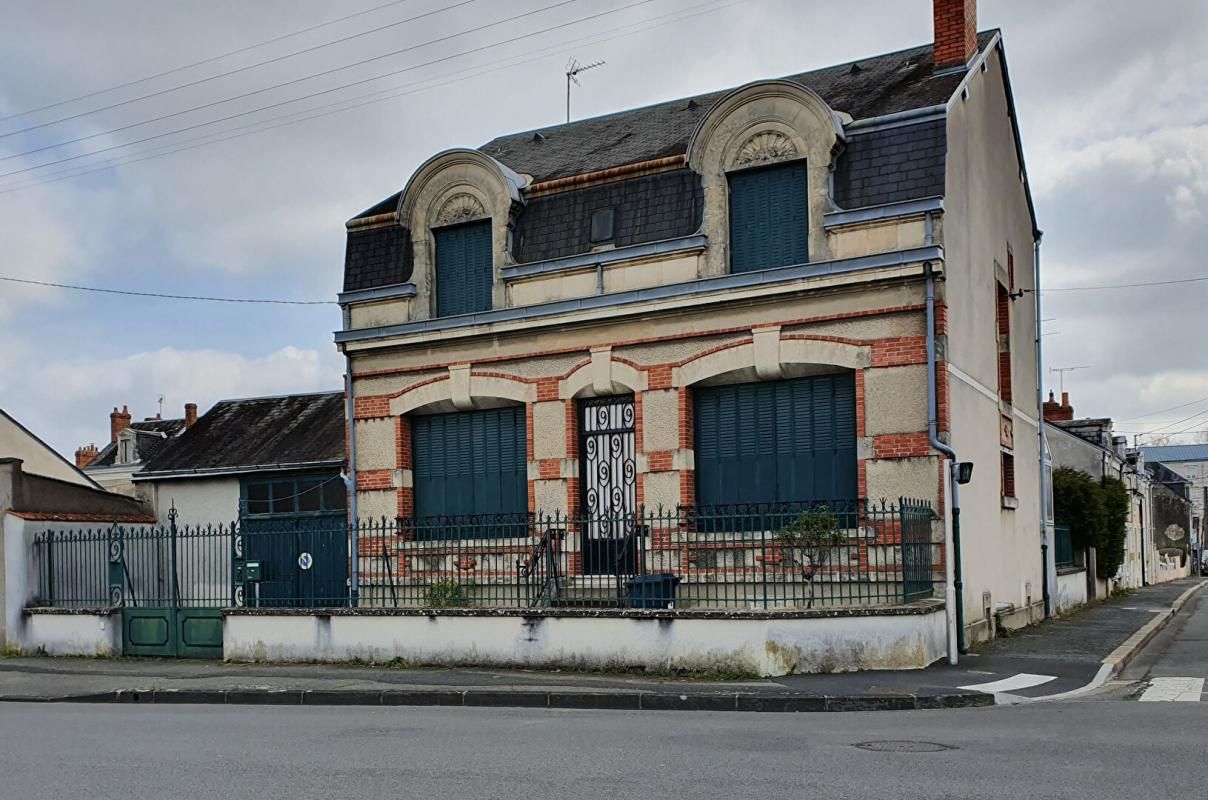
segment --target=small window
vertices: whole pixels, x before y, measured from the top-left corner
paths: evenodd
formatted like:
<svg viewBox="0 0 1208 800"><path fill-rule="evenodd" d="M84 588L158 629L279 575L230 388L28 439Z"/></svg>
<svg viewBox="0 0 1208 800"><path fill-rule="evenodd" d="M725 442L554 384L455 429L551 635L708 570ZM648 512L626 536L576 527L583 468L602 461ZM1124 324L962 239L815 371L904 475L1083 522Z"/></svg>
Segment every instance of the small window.
<svg viewBox="0 0 1208 800"><path fill-rule="evenodd" d="M272 513L292 513L295 509L295 486L293 481L280 481L272 484Z"/></svg>
<svg viewBox="0 0 1208 800"><path fill-rule="evenodd" d="M615 222L615 208L609 208L597 209L591 216L591 237L590 242L594 246L611 242L616 238L614 232Z"/></svg>
<svg viewBox="0 0 1208 800"><path fill-rule="evenodd" d="M269 513L269 485L261 483L259 484L250 484L247 489L247 514L264 514Z"/></svg>
<svg viewBox="0 0 1208 800"><path fill-rule="evenodd" d="M1001 493L1003 497L1010 498L1016 498L1015 477L1015 468L1013 455L1004 451L1001 455Z"/></svg>
<svg viewBox="0 0 1208 800"><path fill-rule="evenodd" d="M310 480L299 480L297 484L297 493L298 511L303 512L315 512L321 510L321 498L320 481L312 479Z"/></svg>

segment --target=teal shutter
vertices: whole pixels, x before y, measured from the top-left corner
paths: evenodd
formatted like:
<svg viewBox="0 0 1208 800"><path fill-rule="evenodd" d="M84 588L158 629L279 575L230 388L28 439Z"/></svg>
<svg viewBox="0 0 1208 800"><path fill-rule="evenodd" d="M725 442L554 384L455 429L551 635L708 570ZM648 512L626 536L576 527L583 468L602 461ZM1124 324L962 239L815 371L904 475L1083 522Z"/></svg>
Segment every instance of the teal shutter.
<svg viewBox="0 0 1208 800"><path fill-rule="evenodd" d="M436 230L436 281L437 315L441 317L489 310L492 306L493 272L493 253L491 243L491 221L485 220Z"/></svg>
<svg viewBox="0 0 1208 800"><path fill-rule="evenodd" d="M849 373L769 382L701 388L695 392L695 450L697 501L700 506L848 500L857 498L857 474L854 377Z"/></svg>
<svg viewBox="0 0 1208 800"><path fill-rule="evenodd" d="M526 419L524 407L513 407L412 417L413 473L416 517L430 517L509 514L527 513Z"/></svg>
<svg viewBox="0 0 1208 800"><path fill-rule="evenodd" d="M808 262L808 188L806 164L802 160L791 163L730 173L730 240L732 272L743 272L804 263Z"/></svg>

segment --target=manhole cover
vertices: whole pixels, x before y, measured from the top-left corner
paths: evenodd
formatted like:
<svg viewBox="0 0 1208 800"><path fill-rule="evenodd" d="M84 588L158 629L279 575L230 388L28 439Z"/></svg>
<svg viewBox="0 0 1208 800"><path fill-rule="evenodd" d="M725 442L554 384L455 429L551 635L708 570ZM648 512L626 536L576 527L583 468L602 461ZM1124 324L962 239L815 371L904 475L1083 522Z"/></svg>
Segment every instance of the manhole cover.
<svg viewBox="0 0 1208 800"><path fill-rule="evenodd" d="M865 750L883 752L936 752L957 749L953 746L933 742L902 740L890 740L888 741L875 741L856 743L855 747Z"/></svg>

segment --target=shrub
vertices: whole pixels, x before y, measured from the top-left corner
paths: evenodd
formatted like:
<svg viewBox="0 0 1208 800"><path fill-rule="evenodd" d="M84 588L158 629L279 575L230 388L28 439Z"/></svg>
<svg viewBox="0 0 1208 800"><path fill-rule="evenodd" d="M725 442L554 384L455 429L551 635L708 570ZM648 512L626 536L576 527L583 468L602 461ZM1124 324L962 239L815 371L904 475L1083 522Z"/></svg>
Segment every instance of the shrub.
<svg viewBox="0 0 1208 800"><path fill-rule="evenodd" d="M425 590L423 607L430 608L452 608L465 607L472 604L468 592L474 588L474 583L463 583L450 579L445 579L434 582Z"/></svg>

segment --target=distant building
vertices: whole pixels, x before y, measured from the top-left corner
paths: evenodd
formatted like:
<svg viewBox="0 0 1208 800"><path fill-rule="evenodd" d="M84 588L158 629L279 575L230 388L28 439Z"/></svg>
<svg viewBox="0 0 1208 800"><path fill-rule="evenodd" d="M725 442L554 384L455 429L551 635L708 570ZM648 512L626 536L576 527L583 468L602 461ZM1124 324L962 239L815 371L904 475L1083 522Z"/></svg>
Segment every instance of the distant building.
<svg viewBox="0 0 1208 800"><path fill-rule="evenodd" d="M1190 498L1192 506L1192 537L1197 552L1202 551L1208 539L1208 529L1205 524L1208 507L1208 444L1194 444L1190 445L1148 446L1140 448L1147 461L1158 461L1188 479Z"/></svg>
<svg viewBox="0 0 1208 800"><path fill-rule="evenodd" d="M99 484L110 491L133 496L136 492L131 476L160 452L176 437L197 420L197 404L186 403L184 418L173 419L149 418L135 423L126 405L120 411L115 407L110 415L111 441L99 452L94 444L78 448L75 455L77 465Z"/></svg>

